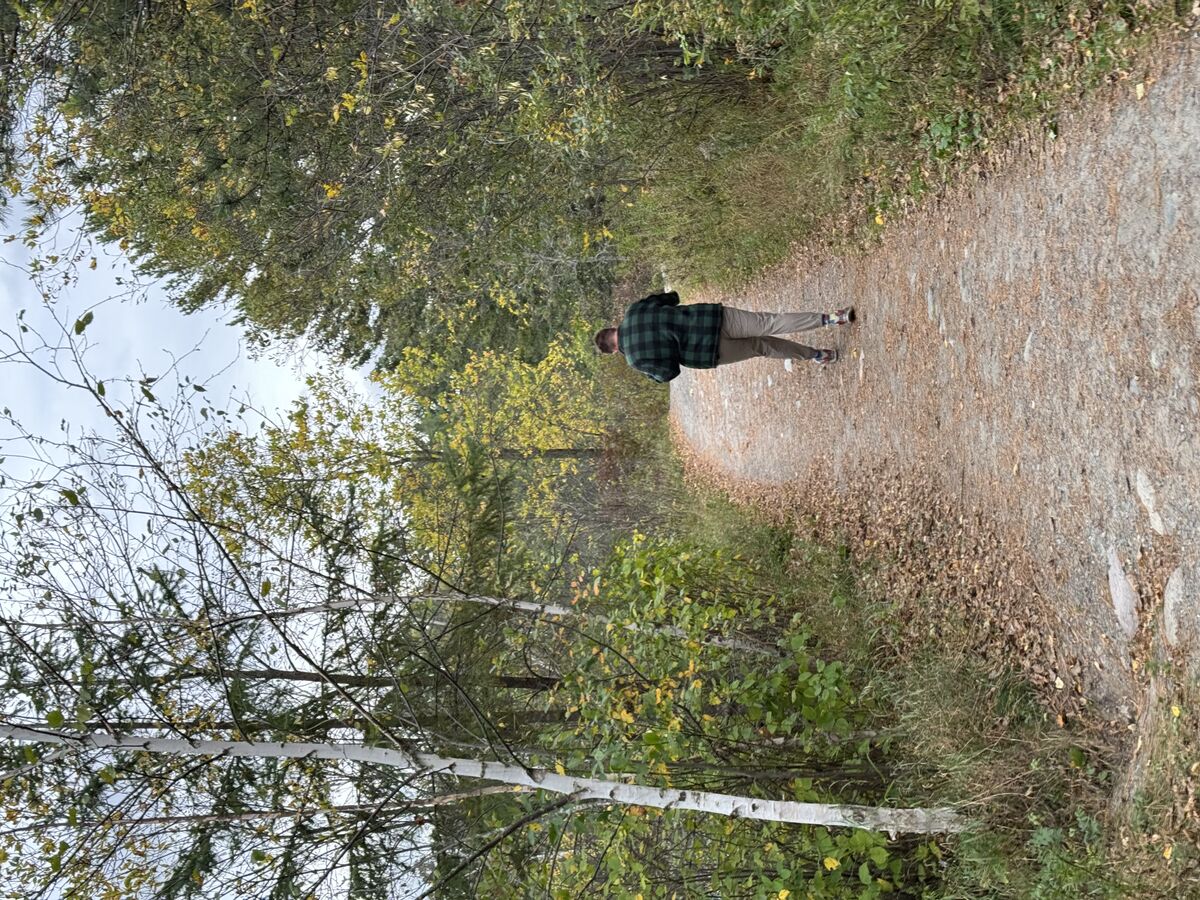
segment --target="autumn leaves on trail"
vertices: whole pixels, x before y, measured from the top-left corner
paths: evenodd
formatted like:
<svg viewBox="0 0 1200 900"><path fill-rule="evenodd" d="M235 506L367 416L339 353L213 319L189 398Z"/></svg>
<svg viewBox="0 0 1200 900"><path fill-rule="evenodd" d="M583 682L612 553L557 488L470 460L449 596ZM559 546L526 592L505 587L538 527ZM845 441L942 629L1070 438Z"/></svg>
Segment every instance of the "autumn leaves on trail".
<svg viewBox="0 0 1200 900"><path fill-rule="evenodd" d="M935 632L960 618L974 648L999 664L1019 665L1061 714L1097 716L1123 733L1138 711L1148 665L1157 657L1185 683L1200 667L1200 369L1200 185L1194 164L1200 143L1200 61L1191 40L1163 55L1150 74L1112 90L1062 123L1056 137L1011 149L988 178L970 179L939 202L890 227L869 254L804 253L739 292L735 300L762 308L802 308L813 296L856 303L861 323L843 341L847 362L829 373L786 373L769 363L688 375L672 389L672 415L699 470L724 478L733 490L827 540L845 541L865 558L885 561L876 574L886 597L905 606L913 635Z"/></svg>

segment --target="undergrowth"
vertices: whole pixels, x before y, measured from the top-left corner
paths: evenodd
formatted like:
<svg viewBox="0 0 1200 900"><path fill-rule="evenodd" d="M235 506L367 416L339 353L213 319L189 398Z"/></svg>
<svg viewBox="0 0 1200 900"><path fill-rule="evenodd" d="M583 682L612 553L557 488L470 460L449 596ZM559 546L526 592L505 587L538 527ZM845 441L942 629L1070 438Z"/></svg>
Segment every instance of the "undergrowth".
<svg viewBox="0 0 1200 900"><path fill-rule="evenodd" d="M829 237L835 232L863 235L884 227L902 208L940 186L966 166L981 162L1010 135L1034 127L1053 133L1063 105L1096 85L1128 79L1132 93L1140 69L1139 52L1166 31L1191 27L1192 6L1169 0L902 0L787 3L729 3L706 0L661 0L635 7L650 28L704 35L695 57L717 70L730 62L729 45L756 65L750 76L768 82L760 95L706 104L649 173L644 188L621 197L622 242L627 256L660 260L680 284L730 287L783 257L793 242Z"/></svg>
<svg viewBox="0 0 1200 900"><path fill-rule="evenodd" d="M958 837L890 846L905 860L903 871L916 881L897 891L916 890L918 896L953 898L1051 898L1139 896L1137 879L1131 879L1107 808L1116 760L1112 746L1087 729L1064 729L1015 671L989 671L979 662L951 632L936 644L899 651L890 641L896 613L885 599L869 595L857 577L860 564L842 548L812 545L713 491L683 486L681 471L664 442L657 457L658 485L677 507L676 528L699 541L753 563L756 577L768 584L787 630L803 630L822 651L844 662L870 719L854 736L869 746L871 763L887 787L879 802L957 806L971 819L971 829Z"/></svg>
<svg viewBox="0 0 1200 900"><path fill-rule="evenodd" d="M870 860L871 848L883 863L867 873L890 883L897 895L954 898L1166 898L1191 896L1200 877L1200 857L1194 849L1200 829L1195 797L1200 765L1195 684L1164 662L1146 663L1147 675L1163 684L1144 750L1146 772L1126 809L1111 802L1127 766L1116 735L1086 720L1063 725L1018 670L983 662L973 651L965 608L922 645L899 639L901 610L867 586L881 581L865 575L898 561L854 558L847 548L814 543L755 510L734 503L712 486L689 482L669 434L665 397L622 367L612 367L610 404L628 466L605 492L633 494L642 509L655 511L655 531L722 554L752 572L757 591L768 593L773 637L803 633L814 651L843 665L865 719L856 719L851 734L878 781L867 799L887 805L953 805L970 817L971 829L955 838L841 847L847 860ZM779 848L779 839L740 826L712 843L761 841ZM754 867L754 849L739 843L739 863ZM760 874L770 885L790 883L774 871ZM885 871L895 858L899 866L895 879Z"/></svg>

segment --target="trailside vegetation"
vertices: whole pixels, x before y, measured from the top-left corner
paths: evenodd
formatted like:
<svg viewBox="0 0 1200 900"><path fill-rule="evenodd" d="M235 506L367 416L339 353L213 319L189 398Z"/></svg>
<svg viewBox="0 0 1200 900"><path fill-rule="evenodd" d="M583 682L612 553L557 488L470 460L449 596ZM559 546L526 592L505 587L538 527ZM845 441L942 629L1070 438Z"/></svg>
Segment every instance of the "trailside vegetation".
<svg viewBox="0 0 1200 900"><path fill-rule="evenodd" d="M190 3L38 0L5 8L0 24L0 153L6 194L23 190L34 205L27 240L77 208L94 234L116 244L171 286L183 309L229 303L258 340L304 335L351 359L394 365L408 346L419 346L459 363L461 348L489 346L535 360L579 315L595 319L616 273L650 258L684 281L728 284L783 256L792 241L831 233L833 218L880 228L905 201L937 185L947 169L986 151L1012 122L1051 118L1061 99L1080 86L1129 75L1130 55L1148 28L1186 18L1178 3L1085 0L721 2L682 0L660 2L423 0L400 6L369 0Z"/></svg>
<svg viewBox="0 0 1200 900"><path fill-rule="evenodd" d="M1015 897L1083 882L1099 897L1119 890L1095 837L1096 770L1068 732L1055 730L1019 683L986 677L942 647L934 658L887 662L886 607L862 596L844 559L798 547L791 538L684 487L659 430L639 436L663 414L652 402L615 409L571 379L540 383L542 417L522 417L531 369L478 366L470 385L432 385L420 362L380 378L374 397L356 397L346 384L318 378L291 414L271 424L213 402L200 384L151 377L100 384L63 342L9 335L11 364L32 364L108 413L104 430L9 442L40 464L35 476L6 477L0 561L8 599L0 630L5 697L0 733L8 823L0 833L2 883L49 892L192 897L393 896L864 897L980 891ZM462 429L426 427L441 414Z"/></svg>

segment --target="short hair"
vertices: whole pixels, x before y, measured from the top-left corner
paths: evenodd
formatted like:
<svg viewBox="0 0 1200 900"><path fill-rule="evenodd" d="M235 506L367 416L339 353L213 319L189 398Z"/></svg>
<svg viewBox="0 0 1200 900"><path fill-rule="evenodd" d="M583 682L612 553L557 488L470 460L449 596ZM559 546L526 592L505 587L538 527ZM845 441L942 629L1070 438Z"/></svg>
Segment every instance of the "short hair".
<svg viewBox="0 0 1200 900"><path fill-rule="evenodd" d="M594 343L598 351L605 354L616 351L611 351L606 347L605 342L607 335L611 333L615 333L617 329L610 327L606 327L597 331L594 336Z"/></svg>

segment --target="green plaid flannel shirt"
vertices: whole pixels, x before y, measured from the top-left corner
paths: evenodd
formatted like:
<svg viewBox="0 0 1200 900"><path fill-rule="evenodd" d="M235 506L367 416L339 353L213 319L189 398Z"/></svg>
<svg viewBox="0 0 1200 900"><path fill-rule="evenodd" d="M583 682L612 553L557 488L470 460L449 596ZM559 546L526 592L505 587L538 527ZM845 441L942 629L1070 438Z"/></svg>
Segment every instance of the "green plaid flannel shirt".
<svg viewBox="0 0 1200 900"><path fill-rule="evenodd" d="M723 306L713 303L680 305L678 294L673 291L649 296L631 305L618 328L618 346L631 366L658 382L667 382L678 376L681 365L693 368L712 368L717 365L718 345L723 316Z"/></svg>

